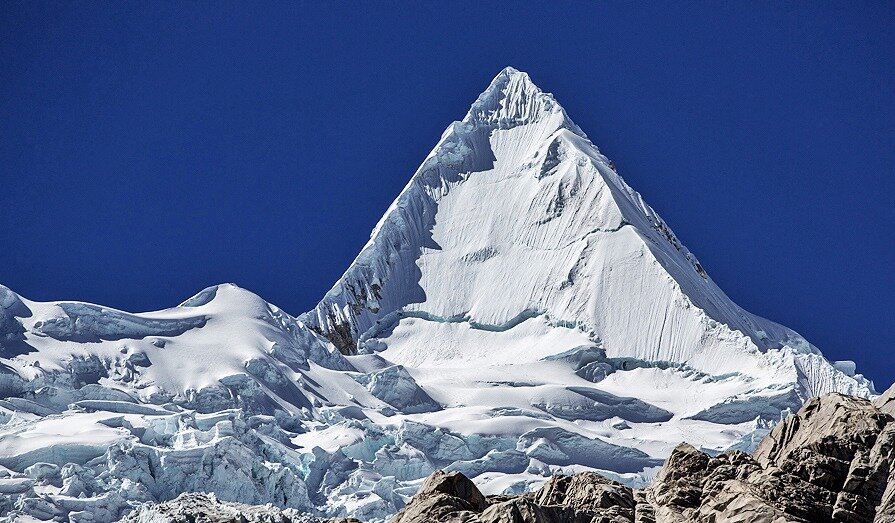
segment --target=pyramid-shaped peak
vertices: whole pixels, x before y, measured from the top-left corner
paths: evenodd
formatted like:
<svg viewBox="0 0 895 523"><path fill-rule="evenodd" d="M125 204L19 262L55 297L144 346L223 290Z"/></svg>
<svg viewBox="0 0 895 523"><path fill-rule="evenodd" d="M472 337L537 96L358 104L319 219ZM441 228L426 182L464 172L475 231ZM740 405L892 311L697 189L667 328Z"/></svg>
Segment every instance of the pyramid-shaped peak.
<svg viewBox="0 0 895 523"><path fill-rule="evenodd" d="M517 69L511 66L507 66L497 75L524 75L527 79L528 74Z"/></svg>
<svg viewBox="0 0 895 523"><path fill-rule="evenodd" d="M508 66L496 75L485 91L481 93L464 119L464 122L506 129L541 120L548 117L555 117L561 122L561 126L569 128L579 134L583 135L579 128L571 122L563 109L550 93L546 93L533 83L528 73Z"/></svg>
<svg viewBox="0 0 895 523"><path fill-rule="evenodd" d="M507 66L496 75L489 86L488 90L499 84L504 86L511 81L515 81L520 83L534 91L540 93L541 91L532 81L528 73L519 70L511 66Z"/></svg>

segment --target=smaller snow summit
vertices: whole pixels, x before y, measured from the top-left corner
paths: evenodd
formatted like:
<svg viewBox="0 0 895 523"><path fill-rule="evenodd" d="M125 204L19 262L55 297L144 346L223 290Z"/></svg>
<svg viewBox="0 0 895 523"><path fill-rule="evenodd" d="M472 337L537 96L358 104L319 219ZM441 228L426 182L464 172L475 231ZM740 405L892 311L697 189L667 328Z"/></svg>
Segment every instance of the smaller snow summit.
<svg viewBox="0 0 895 523"><path fill-rule="evenodd" d="M647 484L681 441L712 454L729 448L751 451L776 422L812 397L833 391L868 398L876 393L851 362L828 362L814 346L792 330L744 311L729 299L661 217L625 181L552 96L540 90L526 74L509 67L498 74L462 120L452 123L375 227L367 245L314 309L295 317L232 283L210 287L169 310L135 314L81 302L33 302L0 285L0 522L24 519L112 522L144 502L170 501L185 492L212 492L221 502L273 506L321 517L352 516L364 521L383 521L400 511L433 471L461 472L485 495L536 490L553 474L595 471L633 488Z"/></svg>

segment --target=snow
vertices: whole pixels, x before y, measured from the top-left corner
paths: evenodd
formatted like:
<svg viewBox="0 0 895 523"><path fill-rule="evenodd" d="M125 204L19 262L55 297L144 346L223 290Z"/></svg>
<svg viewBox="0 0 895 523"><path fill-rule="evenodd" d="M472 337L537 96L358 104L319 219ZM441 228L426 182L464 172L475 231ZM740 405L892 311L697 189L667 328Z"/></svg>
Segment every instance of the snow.
<svg viewBox="0 0 895 523"><path fill-rule="evenodd" d="M550 474L595 469L629 485L644 485L678 442L685 441L711 452L751 448L770 426L812 396L833 390L868 397L876 393L849 361L830 363L798 333L742 310L728 298L666 224L623 179L550 94L540 91L526 74L507 67L482 94L462 121L452 123L372 232L370 241L314 310L295 317L232 283L210 287L170 309L136 314L81 302L33 302L0 285L0 509L8 521L38 519L113 521L145 502L171 500L183 492L210 491L223 501L290 507L319 516L345 516L380 522L398 510L436 467L464 471L490 493L532 490Z"/></svg>
<svg viewBox="0 0 895 523"><path fill-rule="evenodd" d="M482 326L475 326L468 321L448 322L409 317L401 319L385 339L372 338L366 343L378 342L379 355L389 361L393 361L409 367L453 366L464 367L479 365L496 365L533 362L557 353L558 347L563 350L593 343L585 334L576 329L552 327L542 316L528 319L514 326L511 333L504 334L505 330L497 327L486 328ZM467 347L489 347L488 352L470 351ZM426 351L419 350L419 345L425 345Z"/></svg>
<svg viewBox="0 0 895 523"><path fill-rule="evenodd" d="M83 464L105 453L108 447L126 439L127 432L100 424L99 420L108 416L104 414L82 415L73 414L65 417L49 416L30 423L19 424L9 427L0 434L0 465L19 472L24 472L26 468L41 462L54 463L61 466L67 463Z"/></svg>

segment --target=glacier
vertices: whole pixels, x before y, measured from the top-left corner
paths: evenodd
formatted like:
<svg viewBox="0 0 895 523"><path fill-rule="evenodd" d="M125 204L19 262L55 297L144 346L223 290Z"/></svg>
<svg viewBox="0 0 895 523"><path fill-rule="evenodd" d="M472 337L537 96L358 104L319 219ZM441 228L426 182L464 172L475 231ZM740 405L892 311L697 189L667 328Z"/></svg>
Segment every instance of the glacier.
<svg viewBox="0 0 895 523"><path fill-rule="evenodd" d="M811 398L832 391L870 398L877 393L851 362L831 362L796 332L743 310L728 298L660 216L633 190L551 95L538 89L527 74L508 67L499 73L462 120L451 124L375 228L357 258L315 308L295 317L233 283L210 287L170 309L136 314L81 302L34 302L0 285L0 521L37 520L104 522L117 521L145 502L172 500L184 492L208 492L225 502L274 505L321 517L352 516L365 521L384 521L407 502L427 475L437 469L463 471L486 493L517 493L537 487L552 474L594 470L631 486L647 484L681 440L707 451L749 450L773 424Z"/></svg>

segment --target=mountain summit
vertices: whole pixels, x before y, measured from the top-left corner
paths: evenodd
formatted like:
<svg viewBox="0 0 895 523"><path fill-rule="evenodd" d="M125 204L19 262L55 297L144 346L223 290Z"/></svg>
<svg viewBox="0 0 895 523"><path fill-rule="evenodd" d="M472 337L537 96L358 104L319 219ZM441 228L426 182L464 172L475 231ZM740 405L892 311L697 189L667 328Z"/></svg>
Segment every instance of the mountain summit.
<svg viewBox="0 0 895 523"><path fill-rule="evenodd" d="M537 88L527 74L508 67L499 73L461 121L452 123L375 227L367 245L315 308L295 318L250 292L229 284L210 287L169 310L135 314L81 302L33 302L0 285L0 513L9 521L27 518L98 522L115 521L142 502L171 500L183 492L207 491L228 502L277 505L327 515L381 521L401 510L426 476L438 469L464 473L486 494L515 494L536 488L553 474L596 470L630 486L646 485L680 441L712 453L727 449L751 450L775 423L813 397L830 391L872 397L874 387L847 362L831 362L796 332L746 312L728 298L660 216L624 180L551 95Z"/></svg>
<svg viewBox="0 0 895 523"><path fill-rule="evenodd" d="M552 97L534 85L527 74L508 67L497 75L463 120L452 124L375 228L367 246L314 311L302 317L347 354L376 351L389 345L389 333L410 323L428 323L439 332L464 325L480 330L507 331L524 321L538 319L553 328L584 333L588 341L615 358L630 358L632 366L661 362L683 364L713 375L739 374L794 382L802 399L837 390L862 394L870 393L870 383L832 370L816 349L795 332L742 310L718 288L692 253L682 245L665 221L629 186ZM411 362L438 357L423 327ZM455 357L480 357L478 346L461 347Z"/></svg>
<svg viewBox="0 0 895 523"><path fill-rule="evenodd" d="M462 122L505 129L534 122L552 115L561 115L564 119L563 126L573 128L577 134L584 136L583 132L569 120L563 108L557 104L553 96L540 90L531 80L528 74L508 66L496 76L472 106Z"/></svg>

